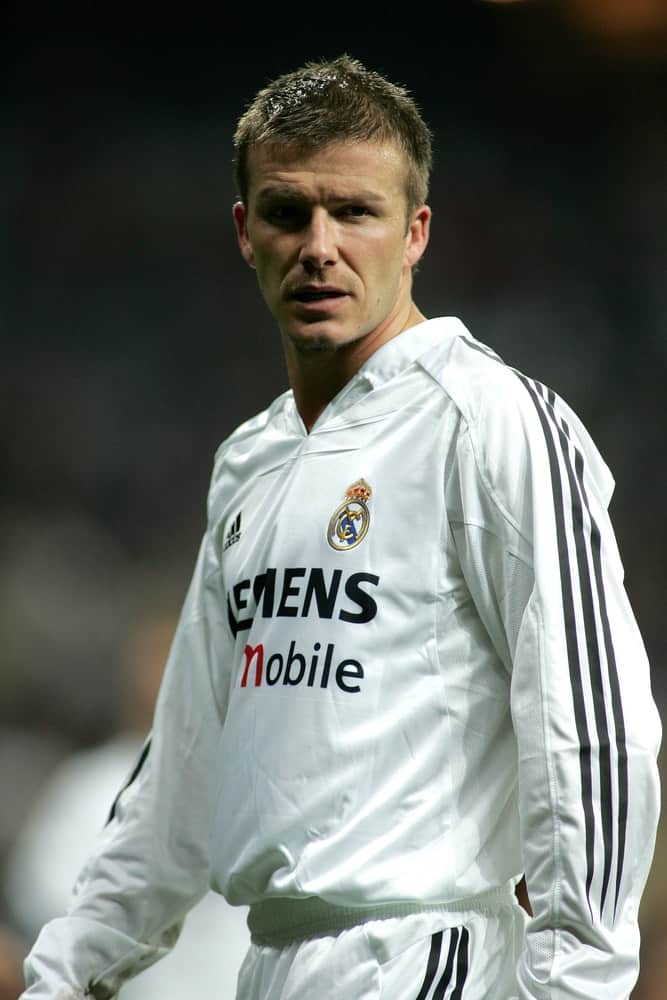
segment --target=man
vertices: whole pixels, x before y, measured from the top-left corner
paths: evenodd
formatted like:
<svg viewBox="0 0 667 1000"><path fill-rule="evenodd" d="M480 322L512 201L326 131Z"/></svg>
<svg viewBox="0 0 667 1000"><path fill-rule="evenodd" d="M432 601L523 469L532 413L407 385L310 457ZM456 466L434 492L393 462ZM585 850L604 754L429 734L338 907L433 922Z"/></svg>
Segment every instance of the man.
<svg viewBox="0 0 667 1000"><path fill-rule="evenodd" d="M240 200L233 209L239 246L281 331L291 390L232 434L217 453L209 498L208 527L168 662L149 746L114 808L96 854L81 875L69 915L46 926L27 961L28 998L111 997L126 978L161 956L175 942L181 917L211 884L233 904L248 904L252 943L239 976L238 996L246 1000L394 1000L628 997L638 971L637 907L650 864L658 811L657 751L660 733L643 646L622 586L622 569L607 514L613 481L581 422L551 390L507 367L455 319L425 319L412 299L412 271L428 245L430 134L408 94L346 56L289 73L261 91L240 121L235 135ZM513 892L524 871L533 915L528 921Z"/></svg>

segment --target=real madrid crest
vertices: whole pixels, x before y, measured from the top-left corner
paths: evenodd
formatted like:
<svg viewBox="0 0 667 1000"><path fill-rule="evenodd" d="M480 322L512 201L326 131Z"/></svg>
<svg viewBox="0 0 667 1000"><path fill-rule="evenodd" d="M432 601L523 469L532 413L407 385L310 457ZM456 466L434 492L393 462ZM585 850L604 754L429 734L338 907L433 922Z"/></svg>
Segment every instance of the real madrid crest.
<svg viewBox="0 0 667 1000"><path fill-rule="evenodd" d="M372 496L372 490L369 484L363 479L359 479L348 488L345 493L345 499L334 512L329 522L327 533L327 540L335 550L346 551L359 545L366 535L369 527L370 519L370 513L367 505Z"/></svg>

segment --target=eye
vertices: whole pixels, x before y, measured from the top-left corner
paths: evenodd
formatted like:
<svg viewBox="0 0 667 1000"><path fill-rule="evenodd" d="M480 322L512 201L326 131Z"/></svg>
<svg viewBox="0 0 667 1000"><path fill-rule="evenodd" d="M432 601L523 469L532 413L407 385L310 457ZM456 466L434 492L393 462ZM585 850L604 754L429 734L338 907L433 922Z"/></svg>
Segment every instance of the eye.
<svg viewBox="0 0 667 1000"><path fill-rule="evenodd" d="M272 225L283 228L299 228L305 225L308 213L305 207L293 202L277 202L268 205L262 209L260 213L263 218Z"/></svg>
<svg viewBox="0 0 667 1000"><path fill-rule="evenodd" d="M294 212L294 207L287 205L277 205L268 209L266 213L267 217L277 220L281 220L290 217Z"/></svg>
<svg viewBox="0 0 667 1000"><path fill-rule="evenodd" d="M295 213L294 206L288 205L275 205L266 210L265 215L268 220L274 222L283 222L294 217Z"/></svg>
<svg viewBox="0 0 667 1000"><path fill-rule="evenodd" d="M362 218L365 216L369 216L372 214L369 208L362 204L352 203L341 207L339 214L344 217L358 218Z"/></svg>

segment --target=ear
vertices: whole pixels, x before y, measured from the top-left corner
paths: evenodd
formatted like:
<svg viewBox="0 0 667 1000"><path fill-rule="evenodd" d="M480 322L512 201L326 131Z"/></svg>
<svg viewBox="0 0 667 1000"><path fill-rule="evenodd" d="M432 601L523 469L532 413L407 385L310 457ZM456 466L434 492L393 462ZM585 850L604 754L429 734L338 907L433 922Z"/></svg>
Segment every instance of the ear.
<svg viewBox="0 0 667 1000"><path fill-rule="evenodd" d="M249 266L254 268L254 255L247 231L245 206L242 201L237 201L233 206L233 216L239 248L244 259Z"/></svg>
<svg viewBox="0 0 667 1000"><path fill-rule="evenodd" d="M431 210L428 205L422 205L413 215L406 238L406 245L405 264L411 268L417 264L425 251L428 244L430 231Z"/></svg>

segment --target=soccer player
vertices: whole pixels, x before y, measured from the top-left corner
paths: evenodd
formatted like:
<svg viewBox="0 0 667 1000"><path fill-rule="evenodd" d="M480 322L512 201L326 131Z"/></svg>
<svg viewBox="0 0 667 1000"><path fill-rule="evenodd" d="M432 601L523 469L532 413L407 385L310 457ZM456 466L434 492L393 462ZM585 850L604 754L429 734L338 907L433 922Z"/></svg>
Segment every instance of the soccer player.
<svg viewBox="0 0 667 1000"><path fill-rule="evenodd" d="M239 200L233 210L238 243L282 336L291 389L229 436L216 454L208 503L208 525L168 662L149 741L77 885L69 913L44 927L27 961L27 1000L112 997L125 981L174 945L182 917L210 885L234 904L248 904L252 943L238 977L241 1000L398 1000L628 997L638 973L638 906L652 856L659 798L656 761L660 732L643 645L622 584L623 571L607 512L613 480L581 421L552 390L506 365L454 318L425 318L412 298L412 271L427 247L431 215L427 204L430 134L409 93L346 56L287 73L259 92L238 123L235 139ZM524 872L533 916L519 906L514 890Z"/></svg>

